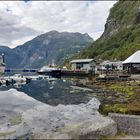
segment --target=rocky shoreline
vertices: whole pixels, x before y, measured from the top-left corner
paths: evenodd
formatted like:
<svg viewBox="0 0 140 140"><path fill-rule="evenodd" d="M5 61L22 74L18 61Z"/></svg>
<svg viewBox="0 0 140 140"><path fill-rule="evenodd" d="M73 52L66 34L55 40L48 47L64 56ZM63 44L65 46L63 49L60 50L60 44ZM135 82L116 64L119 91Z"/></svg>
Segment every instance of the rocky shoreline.
<svg viewBox="0 0 140 140"><path fill-rule="evenodd" d="M77 105L64 105L60 104L56 106L47 105L34 99L26 94L13 89L6 91L0 91L0 138L3 139L25 138L38 139L81 139L106 138L116 138L117 131L128 132L133 135L139 135L139 119L140 121L139 115L135 116L118 114L110 114L110 112L114 113L118 113L129 114L128 112L124 112L128 109L121 105L129 105L130 99L134 109L130 114L138 111L132 102L140 98L133 98L140 94L130 94L130 95L116 91L116 87L121 85L122 83L99 83L96 81L76 81L76 86L89 87L87 88L93 89L93 93L88 94L90 101L86 103L82 103ZM139 86L139 83L130 81L132 82L123 82L125 88L129 85L130 87L135 85L135 87ZM115 87L115 90L110 89L110 87ZM128 89L128 93L130 92Z"/></svg>
<svg viewBox="0 0 140 140"><path fill-rule="evenodd" d="M109 136L114 136L117 132L117 127L115 122L109 117L105 117L97 111L99 107L100 103L96 98L92 98L88 103L84 104L84 103L77 105L65 105L51 106L40 102L30 97L23 92L19 92L15 89L11 89L7 91L1 91L0 94L0 131L0 139L29 138L41 139L44 138L61 138L66 139L79 138L99 138Z"/></svg>
<svg viewBox="0 0 140 140"><path fill-rule="evenodd" d="M77 84L78 85L87 87L94 90L93 91L95 96L101 103L99 107L99 112L104 115L107 116L111 117L117 124L117 128L119 133L114 137L110 137L108 138L119 139L139 139L140 137L140 101L140 93L139 95L140 90L139 85L140 87L140 79L136 79L132 78L131 79L123 81L113 81L101 82L94 79L86 82L79 81Z"/></svg>
<svg viewBox="0 0 140 140"><path fill-rule="evenodd" d="M91 89L93 89L94 95L96 95L96 97L101 103L100 107L99 108L100 113L106 115L111 112L114 113L119 113L135 115L140 115L140 103L139 105L140 99L140 79L131 79L124 81L117 81L119 80L111 81L101 82L94 79L86 82L84 82L79 81L79 83L77 84L85 86Z"/></svg>

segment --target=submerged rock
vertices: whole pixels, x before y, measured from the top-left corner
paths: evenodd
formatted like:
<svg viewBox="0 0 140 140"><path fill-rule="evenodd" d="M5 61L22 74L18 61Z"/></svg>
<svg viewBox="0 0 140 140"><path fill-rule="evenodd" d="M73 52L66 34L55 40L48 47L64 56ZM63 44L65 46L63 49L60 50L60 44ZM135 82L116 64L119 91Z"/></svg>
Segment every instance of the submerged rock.
<svg viewBox="0 0 140 140"><path fill-rule="evenodd" d="M108 117L104 117L97 111L99 107L100 103L95 97L86 104L83 103L78 105L63 105L59 104L58 106L51 106L40 102L36 100L22 92L18 92L17 90L11 89L12 90L5 91L1 91L0 94L0 118L4 117L5 118L0 121L0 138L25 138L29 137L36 138L59 138L63 139L70 138L98 138L104 136L111 135L115 135L115 134L117 130L116 124L112 119ZM12 114L21 114L19 115L18 116L18 123L13 119L15 121L14 125L8 125L6 124L10 124L11 117L15 116Z"/></svg>

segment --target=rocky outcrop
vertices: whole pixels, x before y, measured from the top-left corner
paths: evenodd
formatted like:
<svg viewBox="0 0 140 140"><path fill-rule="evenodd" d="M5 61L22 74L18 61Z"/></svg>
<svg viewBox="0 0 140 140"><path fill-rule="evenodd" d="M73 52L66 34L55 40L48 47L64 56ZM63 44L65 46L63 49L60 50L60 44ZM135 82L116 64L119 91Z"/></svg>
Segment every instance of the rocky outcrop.
<svg viewBox="0 0 140 140"><path fill-rule="evenodd" d="M119 1L121 2L116 3L112 9L110 10L110 14L105 25L105 29L103 34L102 37L105 38L103 37L107 38L111 37L111 36L116 34L120 29L124 28L128 28L133 26L134 24L138 24L140 20L140 6L139 8L140 2L136 1Z"/></svg>
<svg viewBox="0 0 140 140"><path fill-rule="evenodd" d="M97 110L99 107L100 103L95 97L86 104L72 105L64 105L52 106L39 102L25 94L12 89L8 91L1 91L0 94L0 131L0 138L12 138L10 139L17 138L41 138L39 139L46 138L61 138L63 139L70 138L68 139L77 138L81 139L86 138L92 139L94 138L98 138L106 136L110 136L115 135L117 131L116 124L111 118L102 116Z"/></svg>
<svg viewBox="0 0 140 140"><path fill-rule="evenodd" d="M100 38L98 39L91 45L79 54L79 57L82 58L94 58L98 60L99 59L103 59L115 60L115 59L124 61L127 58L131 55L136 51L140 49L140 35L139 37L140 31L140 1L129 1L123 0L115 3L115 4L110 10L110 12L106 22L104 31Z"/></svg>

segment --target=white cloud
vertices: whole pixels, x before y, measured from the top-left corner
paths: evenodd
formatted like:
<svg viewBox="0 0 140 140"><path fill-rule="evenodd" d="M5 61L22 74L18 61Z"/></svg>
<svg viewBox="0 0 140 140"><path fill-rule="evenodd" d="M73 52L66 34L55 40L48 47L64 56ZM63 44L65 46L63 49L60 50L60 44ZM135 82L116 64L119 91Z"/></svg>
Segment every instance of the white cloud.
<svg viewBox="0 0 140 140"><path fill-rule="evenodd" d="M87 33L93 37L95 39L97 39L102 33L104 29L104 25L106 21L110 9L116 1L93 1L95 2L89 1L31 1L26 3L23 1L3 1L0 5L0 44L9 45L7 46L14 47L25 42L38 35L52 30L65 31L76 32Z"/></svg>

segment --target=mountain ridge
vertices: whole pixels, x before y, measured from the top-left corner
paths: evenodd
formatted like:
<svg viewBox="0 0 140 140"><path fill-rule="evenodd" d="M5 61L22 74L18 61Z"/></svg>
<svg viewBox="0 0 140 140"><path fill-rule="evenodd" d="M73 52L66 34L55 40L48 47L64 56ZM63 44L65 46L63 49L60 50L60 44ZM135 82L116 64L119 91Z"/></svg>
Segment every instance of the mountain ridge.
<svg viewBox="0 0 140 140"><path fill-rule="evenodd" d="M93 42L93 39L86 33L82 34L77 32L76 33L70 32L59 32L54 30L40 35L39 35L31 40L28 41L23 44L16 47L12 49L8 47L0 47L0 53L5 53L5 60L7 63L7 67L16 68L39 68L43 66L44 65L52 63L53 59L57 65L58 64L62 63L65 58L68 57L69 57L75 53L82 50L84 48Z"/></svg>

